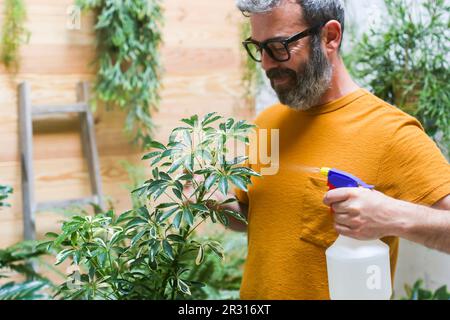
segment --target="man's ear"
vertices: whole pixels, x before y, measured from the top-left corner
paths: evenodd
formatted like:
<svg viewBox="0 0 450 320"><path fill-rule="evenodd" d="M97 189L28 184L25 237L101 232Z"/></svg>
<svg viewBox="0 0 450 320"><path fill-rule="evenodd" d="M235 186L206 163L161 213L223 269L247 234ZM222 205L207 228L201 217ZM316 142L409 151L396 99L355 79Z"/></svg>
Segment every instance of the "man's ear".
<svg viewBox="0 0 450 320"><path fill-rule="evenodd" d="M323 28L323 38L325 41L325 49L329 56L330 55L334 53L338 53L341 42L343 37L342 32L342 27L340 23L336 20L330 20Z"/></svg>

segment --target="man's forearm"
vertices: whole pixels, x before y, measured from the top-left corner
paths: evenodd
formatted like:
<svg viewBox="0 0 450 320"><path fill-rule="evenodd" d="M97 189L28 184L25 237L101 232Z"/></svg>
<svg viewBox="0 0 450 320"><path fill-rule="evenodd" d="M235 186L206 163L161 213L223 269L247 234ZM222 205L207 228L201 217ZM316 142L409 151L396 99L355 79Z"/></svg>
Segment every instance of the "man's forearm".
<svg viewBox="0 0 450 320"><path fill-rule="evenodd" d="M391 208L392 212L391 213L396 221L394 224L394 235L415 242L422 244L430 248L450 253L450 211L435 209L406 202L402 201L398 201L397 205Z"/></svg>

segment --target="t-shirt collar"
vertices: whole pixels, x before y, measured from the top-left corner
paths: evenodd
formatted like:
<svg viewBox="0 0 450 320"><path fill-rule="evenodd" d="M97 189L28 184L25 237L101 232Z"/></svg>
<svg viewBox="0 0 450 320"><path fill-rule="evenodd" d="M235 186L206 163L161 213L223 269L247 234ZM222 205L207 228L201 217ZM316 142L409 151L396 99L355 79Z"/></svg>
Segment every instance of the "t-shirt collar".
<svg viewBox="0 0 450 320"><path fill-rule="evenodd" d="M314 115L328 113L335 111L349 104L364 95L369 94L366 90L361 88L338 99L321 105L315 106L308 110L304 111L307 114Z"/></svg>

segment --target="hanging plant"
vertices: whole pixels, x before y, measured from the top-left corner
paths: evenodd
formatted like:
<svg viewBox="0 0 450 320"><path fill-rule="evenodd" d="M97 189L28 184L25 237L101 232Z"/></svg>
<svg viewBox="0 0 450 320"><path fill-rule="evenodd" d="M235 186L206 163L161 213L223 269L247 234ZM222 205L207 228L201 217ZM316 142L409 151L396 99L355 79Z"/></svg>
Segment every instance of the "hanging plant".
<svg viewBox="0 0 450 320"><path fill-rule="evenodd" d="M30 34L24 26L26 19L26 8L23 0L5 0L5 12L2 32L1 53L1 60L5 67L9 70L17 71L19 67L19 53L20 45L28 42Z"/></svg>
<svg viewBox="0 0 450 320"><path fill-rule="evenodd" d="M242 85L243 89L243 97L247 104L254 105L255 96L257 95L259 87L263 84L263 76L262 71L258 63L251 59L245 50L241 43L240 45L241 59L241 63L243 72L241 80ZM248 18L240 24L240 39L246 39L251 36L251 27Z"/></svg>
<svg viewBox="0 0 450 320"><path fill-rule="evenodd" d="M108 111L117 106L127 113L125 124L125 132L132 137L133 141L144 147L151 141L151 136L155 127L152 118L152 111L157 110L160 100L159 92L161 85L161 69L159 50L162 40L161 28L163 20L162 9L159 0L142 1L138 0L121 1L99 0L77 0L77 4L81 10L93 10L96 14L96 28L97 54L96 63L98 71L94 89L95 93L93 104L95 110L98 102L104 103Z"/></svg>

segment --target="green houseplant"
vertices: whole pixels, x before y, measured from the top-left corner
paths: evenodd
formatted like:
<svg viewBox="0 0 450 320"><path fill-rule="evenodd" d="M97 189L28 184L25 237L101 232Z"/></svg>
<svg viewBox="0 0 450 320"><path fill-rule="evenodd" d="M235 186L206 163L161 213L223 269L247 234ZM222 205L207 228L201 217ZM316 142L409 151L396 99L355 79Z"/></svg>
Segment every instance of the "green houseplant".
<svg viewBox="0 0 450 320"><path fill-rule="evenodd" d="M136 0L126 1L92 0L77 0L77 5L83 10L92 10L96 15L96 23L95 27L97 42L97 53L96 64L98 68L95 84L95 94L94 107L98 102L106 104L107 110L117 107L126 112L125 132L133 137L133 141L145 148L149 141L155 126L152 120L152 111L158 108L160 97L159 92L161 85L161 67L159 51L162 40L161 26L163 22L162 8L159 0L140 1Z"/></svg>
<svg viewBox="0 0 450 320"><path fill-rule="evenodd" d="M0 300L27 300L46 299L51 298L49 294L53 286L49 280L38 273L34 269L32 263L38 260L39 258L47 253L45 250L37 248L37 243L33 242L22 242L4 249L0 249L0 279L7 279L6 283L0 285ZM19 282L9 280L11 274L20 275L26 279Z"/></svg>
<svg viewBox="0 0 450 320"><path fill-rule="evenodd" d="M450 293L447 289L447 286L442 286L434 291L423 288L423 281L418 279L413 286L405 285L405 289L407 296L402 298L402 300L450 300Z"/></svg>
<svg viewBox="0 0 450 320"><path fill-rule="evenodd" d="M419 119L430 136L436 139L443 149L448 149L450 140L450 73L448 52L450 51L450 36L448 30L450 23L448 13L450 9L448 1L440 0L423 0L420 4L407 0L385 0L387 15L382 24L372 26L370 30L362 36L361 40L352 46L352 50L345 55L346 62L354 76L363 84L368 86L377 96L395 105ZM437 132L441 132L442 138L436 138Z"/></svg>
<svg viewBox="0 0 450 320"><path fill-rule="evenodd" d="M50 288L52 283L37 273L35 271L30 263L46 253L45 250L38 249L35 242L22 242L4 249L0 249L0 280L7 280L0 287L0 300L26 300L43 299L49 297L45 290ZM0 185L0 208L10 205L4 202L13 191L11 187ZM26 278L23 282L10 281L8 279L11 274L20 275Z"/></svg>
<svg viewBox="0 0 450 320"><path fill-rule="evenodd" d="M20 44L28 42L30 34L24 26L26 18L26 10L24 0L5 0L4 5L5 11L2 29L1 52L1 60L7 69L17 71L19 64L19 54Z"/></svg>
<svg viewBox="0 0 450 320"><path fill-rule="evenodd" d="M237 200L232 197L220 202L213 197L217 191L226 196L231 184L246 191L251 177L260 175L243 165L247 157L226 158L230 155L226 144L236 139L248 144L248 135L255 127L243 121L227 120L213 126L221 117L212 112L201 119L196 116L182 120L186 126L176 128L172 131L167 146L154 140L150 144L154 150L142 158L151 161L152 177L132 193L147 200L145 205L116 216L112 210L91 216L75 216L63 224L61 234L47 234L54 239L43 244L47 248L60 248L57 258L57 264L69 259L74 269L68 281L61 285L56 295L66 299L181 299L189 297L195 289L204 286L193 270L212 255L223 258L223 249L220 243L211 237L200 237L195 234L199 226L206 223L220 223L227 226L231 217L245 221L240 214L221 206ZM187 193L186 183L192 184L193 193Z"/></svg>

